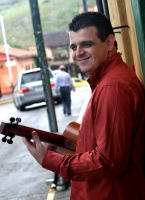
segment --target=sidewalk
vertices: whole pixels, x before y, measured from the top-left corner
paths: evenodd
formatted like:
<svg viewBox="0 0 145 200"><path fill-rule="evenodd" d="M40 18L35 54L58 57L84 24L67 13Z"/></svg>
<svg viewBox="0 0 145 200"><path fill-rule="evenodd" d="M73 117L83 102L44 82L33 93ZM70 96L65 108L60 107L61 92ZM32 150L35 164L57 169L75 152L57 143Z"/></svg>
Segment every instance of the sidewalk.
<svg viewBox="0 0 145 200"><path fill-rule="evenodd" d="M0 100L0 105L7 103L9 103L13 102L13 97L11 93L10 95L6 95L1 97Z"/></svg>

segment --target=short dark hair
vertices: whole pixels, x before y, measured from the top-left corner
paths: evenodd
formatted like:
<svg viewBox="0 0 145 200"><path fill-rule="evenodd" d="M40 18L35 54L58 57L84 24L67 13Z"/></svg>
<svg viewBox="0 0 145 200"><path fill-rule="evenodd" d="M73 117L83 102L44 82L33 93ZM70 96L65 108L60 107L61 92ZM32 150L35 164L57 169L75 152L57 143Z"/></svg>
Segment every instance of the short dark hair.
<svg viewBox="0 0 145 200"><path fill-rule="evenodd" d="M96 27L96 28L98 31L98 35L97 35L102 42L104 42L110 34L112 34L114 35L113 29L111 23L107 17L103 14L99 12L86 12L79 14L75 16L72 20L69 25L69 31L73 31L76 32L80 30L81 29L92 26ZM115 40L115 43L114 43L117 50L117 43Z"/></svg>

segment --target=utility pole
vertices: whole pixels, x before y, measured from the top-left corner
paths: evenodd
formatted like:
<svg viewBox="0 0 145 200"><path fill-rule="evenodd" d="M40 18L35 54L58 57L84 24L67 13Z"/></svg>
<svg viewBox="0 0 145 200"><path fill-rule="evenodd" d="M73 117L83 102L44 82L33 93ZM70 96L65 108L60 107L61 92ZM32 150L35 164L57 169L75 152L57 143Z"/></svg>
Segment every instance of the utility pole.
<svg viewBox="0 0 145 200"><path fill-rule="evenodd" d="M6 38L5 29L4 25L3 18L4 17L0 16L1 25L3 38L4 42L4 46L6 54L6 58L7 62L6 65L8 68L10 79L11 84L10 88L12 88L12 92L14 87L13 84L13 78L11 69L11 65L9 56L8 49L9 48L7 42Z"/></svg>
<svg viewBox="0 0 145 200"><path fill-rule="evenodd" d="M107 0L96 0L96 4L99 12L103 13L110 21L110 18L108 4Z"/></svg>
<svg viewBox="0 0 145 200"><path fill-rule="evenodd" d="M96 0L97 7L99 12L104 13L103 4L102 5L102 0Z"/></svg>
<svg viewBox="0 0 145 200"><path fill-rule="evenodd" d="M104 13L109 20L110 20L109 10L108 5L108 4L107 0L103 0Z"/></svg>
<svg viewBox="0 0 145 200"><path fill-rule="evenodd" d="M51 87L50 82L48 67L47 59L46 56L44 42L43 37L41 24L39 11L38 2L37 0L29 0L31 11L31 15L32 19L33 27L35 38L37 49L39 62L41 73L42 80L43 84L43 87L45 95L47 110L49 124L50 126L51 132L58 132L58 128L57 123L53 100ZM65 184L65 180L61 178L60 177L57 173L54 173L54 182L60 182L60 181L64 184Z"/></svg>
<svg viewBox="0 0 145 200"><path fill-rule="evenodd" d="M87 5L86 0L82 0L83 2L83 8L84 12L87 12Z"/></svg>
<svg viewBox="0 0 145 200"><path fill-rule="evenodd" d="M33 27L35 38L37 48L39 64L43 85L43 87L45 95L47 110L47 111L51 132L58 132L58 130L54 105L51 88L49 75L48 66L45 50L44 42L43 39L41 23L40 18L39 9L37 0L29 0L31 11L31 15L32 19Z"/></svg>

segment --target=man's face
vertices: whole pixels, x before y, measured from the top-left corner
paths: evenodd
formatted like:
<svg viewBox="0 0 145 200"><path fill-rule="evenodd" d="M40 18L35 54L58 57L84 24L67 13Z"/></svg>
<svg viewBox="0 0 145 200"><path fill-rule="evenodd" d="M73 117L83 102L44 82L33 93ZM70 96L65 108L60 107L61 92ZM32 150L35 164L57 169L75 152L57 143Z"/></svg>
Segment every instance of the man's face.
<svg viewBox="0 0 145 200"><path fill-rule="evenodd" d="M80 66L82 72L86 73L87 74L92 74L100 64L104 62L108 57L108 45L107 38L105 42L103 42L99 39L97 35L97 31L95 27L91 26L90 27L84 28L76 32L72 31L70 31L70 46L73 52L72 54L72 58L77 65Z"/></svg>

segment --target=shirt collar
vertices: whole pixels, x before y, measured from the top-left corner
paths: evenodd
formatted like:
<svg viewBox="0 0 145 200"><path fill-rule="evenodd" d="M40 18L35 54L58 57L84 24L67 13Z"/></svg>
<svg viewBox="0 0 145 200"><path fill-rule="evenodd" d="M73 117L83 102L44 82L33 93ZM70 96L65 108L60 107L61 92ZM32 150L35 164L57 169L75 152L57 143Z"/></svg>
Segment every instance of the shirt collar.
<svg viewBox="0 0 145 200"><path fill-rule="evenodd" d="M122 59L120 53L116 53L114 54L102 63L89 77L88 80L87 80L90 85L91 89L94 90L104 75L113 68L124 61Z"/></svg>

